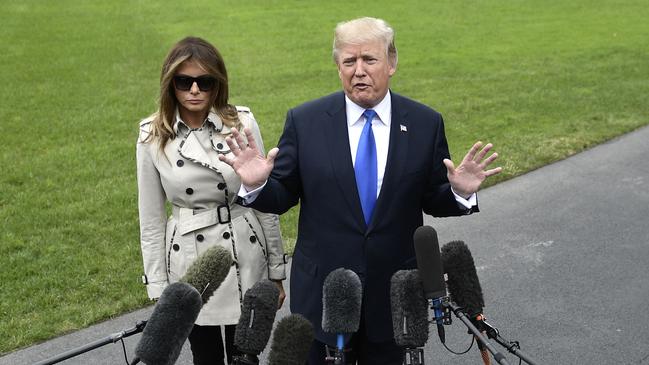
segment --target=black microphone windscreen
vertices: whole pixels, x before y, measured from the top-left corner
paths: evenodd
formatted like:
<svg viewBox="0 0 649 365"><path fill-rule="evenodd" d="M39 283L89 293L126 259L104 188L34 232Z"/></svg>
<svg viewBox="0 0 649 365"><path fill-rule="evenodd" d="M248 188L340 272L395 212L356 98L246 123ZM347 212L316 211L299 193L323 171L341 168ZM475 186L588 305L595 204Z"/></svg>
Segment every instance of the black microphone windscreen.
<svg viewBox="0 0 649 365"><path fill-rule="evenodd" d="M418 269L423 285L425 297L429 299L434 299L446 296L446 289L443 277L443 270L440 255L439 243L436 231L431 226L421 226L416 229L414 235L414 244Z"/></svg>
<svg viewBox="0 0 649 365"><path fill-rule="evenodd" d="M276 284L269 280L265 279L258 282L245 292L242 307L241 314L235 330L235 335L234 342L237 348L242 352L246 354L258 355L264 350L270 337L271 331L278 307L279 293L279 289Z"/></svg>
<svg viewBox="0 0 649 365"><path fill-rule="evenodd" d="M339 268L327 274L323 286L323 299L322 328L325 332L338 334L347 333L353 333L357 331L359 327L362 297L362 285L360 279L356 273L351 270Z"/></svg>
<svg viewBox="0 0 649 365"><path fill-rule="evenodd" d="M474 317L482 312L484 305L484 300L474 261L471 252L465 243L461 241L453 241L446 244L442 247L441 254L443 264L447 277L447 286L452 300L458 305L463 308L470 317Z"/></svg>
<svg viewBox="0 0 649 365"><path fill-rule="evenodd" d="M279 320L273 333L273 338L268 359L270 365L301 365L305 364L314 338L314 330L312 324L305 318L298 314L291 314Z"/></svg>
<svg viewBox="0 0 649 365"><path fill-rule="evenodd" d="M231 255L227 249L219 246L215 246L207 250L196 259L188 269L181 281L188 283L198 290L202 298L205 304L225 279L233 263Z"/></svg>
<svg viewBox="0 0 649 365"><path fill-rule="evenodd" d="M195 321L203 304L200 294L195 288L185 283L178 282L170 285L164 290L154 308L153 312L144 329L135 351L136 356L144 363L148 365L171 365L175 363L180 354L183 345L192 330Z"/></svg>
<svg viewBox="0 0 649 365"><path fill-rule="evenodd" d="M423 285L419 277L418 270L399 270L392 276L390 292L394 338L397 345L408 348L412 348L423 347L428 339L428 302L424 295Z"/></svg>

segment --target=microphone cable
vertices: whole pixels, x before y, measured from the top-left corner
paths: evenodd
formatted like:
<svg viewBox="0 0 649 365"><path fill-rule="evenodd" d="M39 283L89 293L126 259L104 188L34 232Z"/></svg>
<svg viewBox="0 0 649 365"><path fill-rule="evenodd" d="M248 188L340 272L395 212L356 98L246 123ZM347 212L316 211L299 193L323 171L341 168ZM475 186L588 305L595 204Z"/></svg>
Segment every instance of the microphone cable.
<svg viewBox="0 0 649 365"><path fill-rule="evenodd" d="M125 361L127 365L130 365L127 354L124 341L122 337L120 340L120 341L122 345L123 352Z"/></svg>
<svg viewBox="0 0 649 365"><path fill-rule="evenodd" d="M450 352L456 355L461 355L465 354L469 352L473 346L475 342L475 337L473 336L471 336L471 343L470 343L468 348L465 350L461 352L457 351L457 352L452 349L448 347L446 343L442 343L445 348Z"/></svg>

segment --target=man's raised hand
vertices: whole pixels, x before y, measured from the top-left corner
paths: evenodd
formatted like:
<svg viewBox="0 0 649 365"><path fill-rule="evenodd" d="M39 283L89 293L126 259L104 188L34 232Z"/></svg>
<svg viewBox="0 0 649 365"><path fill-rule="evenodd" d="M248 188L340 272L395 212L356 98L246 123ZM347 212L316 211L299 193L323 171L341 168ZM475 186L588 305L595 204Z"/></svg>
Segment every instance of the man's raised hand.
<svg viewBox="0 0 649 365"><path fill-rule="evenodd" d="M455 167L452 161L444 158L443 162L447 168L447 176L453 190L457 194L466 198L477 192L481 184L487 177L498 174L502 171L502 167L498 167L491 169L487 169L492 162L497 159L498 154L493 152L488 158L484 158L493 146L490 142L480 150L482 146L482 142L476 142L466 155L459 166Z"/></svg>
<svg viewBox="0 0 649 365"><path fill-rule="evenodd" d="M219 159L232 167L241 180L243 186L250 191L260 187L266 182L274 165L274 161L279 151L279 148L274 148L269 151L266 158L262 155L257 146L252 131L248 128L243 129L244 134L239 133L236 129L232 129L232 136L226 138L226 142L232 152L233 156L229 156L220 154Z"/></svg>

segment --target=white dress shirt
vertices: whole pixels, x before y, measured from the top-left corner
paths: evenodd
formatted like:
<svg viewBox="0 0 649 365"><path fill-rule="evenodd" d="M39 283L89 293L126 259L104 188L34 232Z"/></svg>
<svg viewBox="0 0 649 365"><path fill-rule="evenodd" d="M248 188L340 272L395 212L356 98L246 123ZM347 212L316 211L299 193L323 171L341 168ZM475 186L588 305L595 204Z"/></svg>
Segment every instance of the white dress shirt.
<svg viewBox="0 0 649 365"><path fill-rule="evenodd" d="M388 153L391 119L391 102L390 93L388 92L381 102L372 108L376 113L372 125L376 148L377 166L377 198L378 198L381 188L386 166ZM363 114L366 109L356 104L345 95L346 112L348 132L352 162L355 167L356 155L360 137L364 126L366 122Z"/></svg>

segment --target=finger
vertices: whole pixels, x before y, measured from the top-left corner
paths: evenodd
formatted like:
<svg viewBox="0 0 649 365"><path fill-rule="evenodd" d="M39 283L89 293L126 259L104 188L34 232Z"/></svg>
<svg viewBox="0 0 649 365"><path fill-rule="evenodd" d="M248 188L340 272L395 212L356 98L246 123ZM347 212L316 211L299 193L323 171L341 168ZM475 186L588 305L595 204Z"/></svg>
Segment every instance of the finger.
<svg viewBox="0 0 649 365"><path fill-rule="evenodd" d="M488 143L476 156L475 161L479 162L480 161L484 158L491 149L494 146L490 143Z"/></svg>
<svg viewBox="0 0 649 365"><path fill-rule="evenodd" d="M236 138L240 133L237 128L233 128L231 129L232 137L232 138Z"/></svg>
<svg viewBox="0 0 649 365"><path fill-rule="evenodd" d="M477 152L480 148L482 146L482 142L480 141L478 141L472 146L466 155L464 159L464 161L470 161L474 160L475 156Z"/></svg>
<svg viewBox="0 0 649 365"><path fill-rule="evenodd" d="M248 145L248 147L253 149L257 151L257 147L255 139L251 129L249 128L244 128L244 133L245 133Z"/></svg>
<svg viewBox="0 0 649 365"><path fill-rule="evenodd" d="M219 154L218 156L219 160L233 167L234 161L233 159L226 156L227 155Z"/></svg>
<svg viewBox="0 0 649 365"><path fill-rule="evenodd" d="M486 167L487 166L491 164L492 162L498 158L498 154L496 153L494 153L491 155L486 159L484 161L482 165Z"/></svg>
<svg viewBox="0 0 649 365"><path fill-rule="evenodd" d="M455 172L455 167L453 163L450 159L444 159L443 162L447 169L449 174L454 174Z"/></svg>
<svg viewBox="0 0 649 365"><path fill-rule="evenodd" d="M237 143L238 147L241 151L245 151L247 147L247 144L243 135L240 133L234 129L233 132L233 136L235 139ZM245 132L245 127L244 129L244 134Z"/></svg>
<svg viewBox="0 0 649 365"><path fill-rule="evenodd" d="M277 156L279 152L279 150L276 146L275 148L273 148L268 152L267 159L266 159L268 163L273 164L274 164L274 161Z"/></svg>
<svg viewBox="0 0 649 365"><path fill-rule="evenodd" d="M229 148L235 156L239 156L239 155L241 152L238 146L234 140L234 139L230 137L226 137L225 140Z"/></svg>
<svg viewBox="0 0 649 365"><path fill-rule="evenodd" d="M487 170L484 173L486 177L492 176L500 173L501 171L502 173L502 167L498 167L493 169Z"/></svg>

